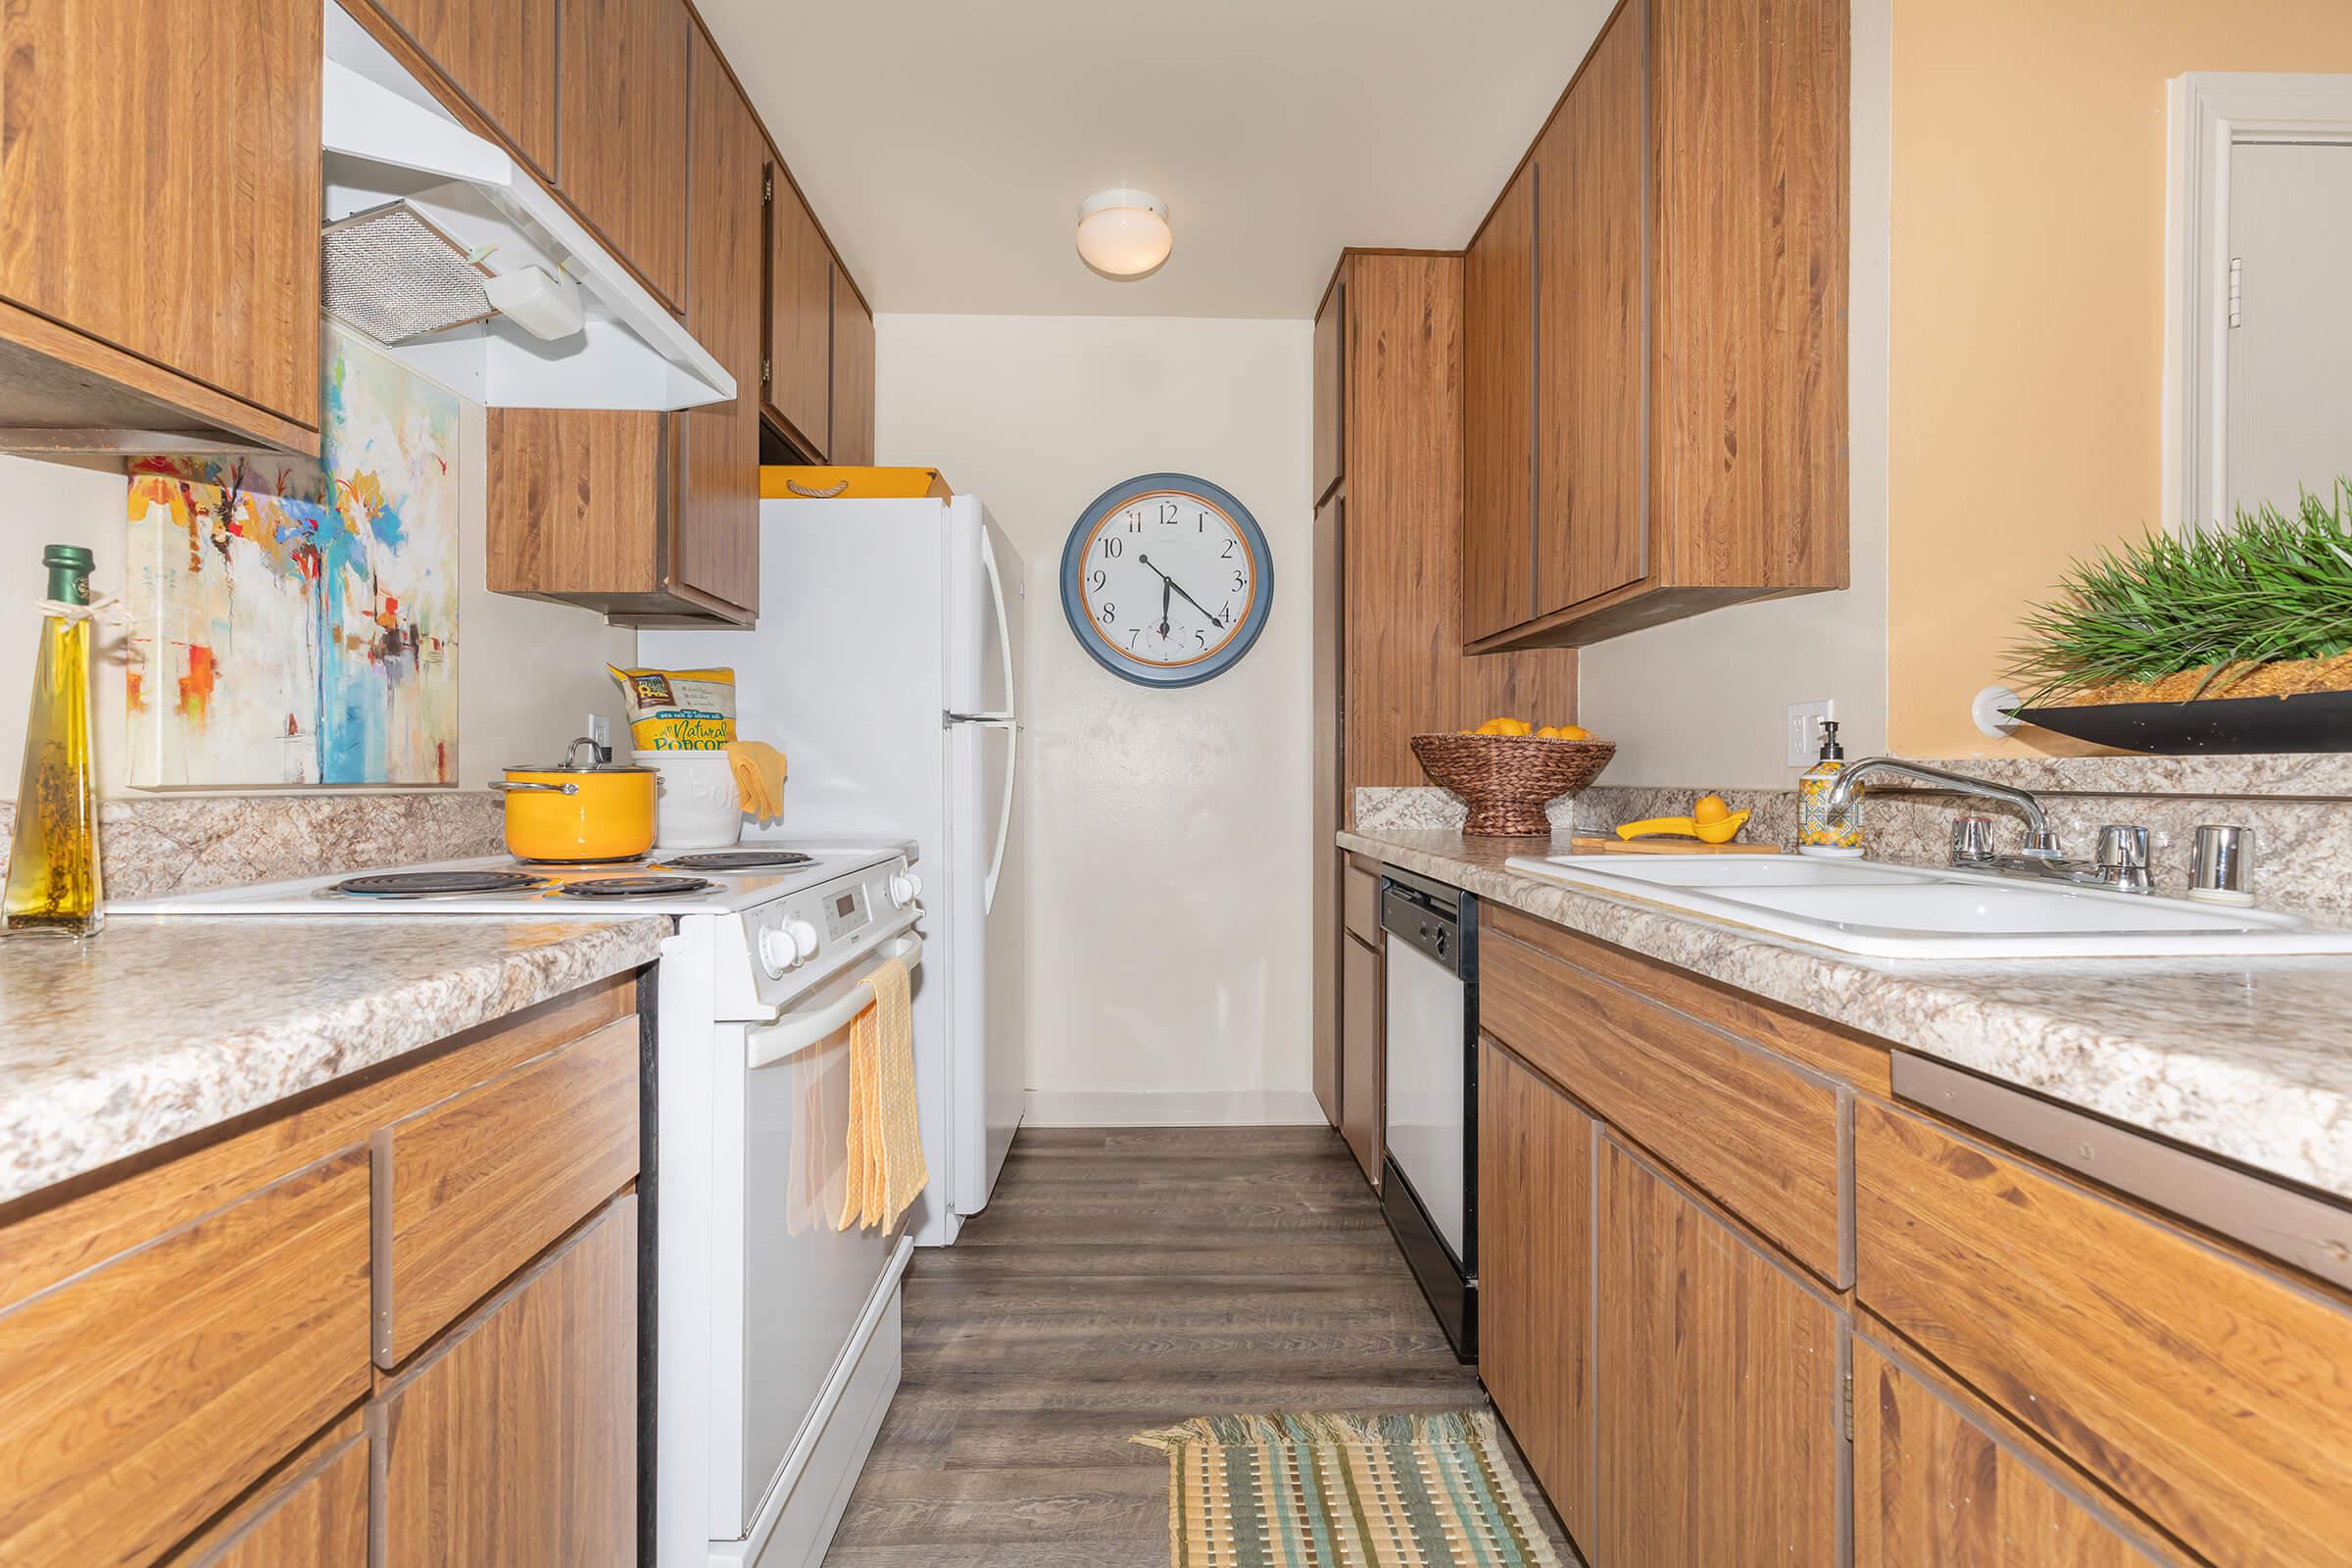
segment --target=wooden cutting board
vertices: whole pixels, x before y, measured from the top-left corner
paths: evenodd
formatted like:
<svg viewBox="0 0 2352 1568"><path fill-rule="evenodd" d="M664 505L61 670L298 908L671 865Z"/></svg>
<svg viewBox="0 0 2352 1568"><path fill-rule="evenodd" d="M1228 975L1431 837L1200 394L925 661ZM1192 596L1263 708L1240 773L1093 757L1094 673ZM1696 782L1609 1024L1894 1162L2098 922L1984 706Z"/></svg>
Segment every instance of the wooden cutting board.
<svg viewBox="0 0 2352 1568"><path fill-rule="evenodd" d="M1578 853L1675 855L1771 855L1784 853L1777 845L1735 842L1713 846L1694 839L1677 838L1646 838L1629 841L1616 838L1579 835L1572 839L1572 849Z"/></svg>

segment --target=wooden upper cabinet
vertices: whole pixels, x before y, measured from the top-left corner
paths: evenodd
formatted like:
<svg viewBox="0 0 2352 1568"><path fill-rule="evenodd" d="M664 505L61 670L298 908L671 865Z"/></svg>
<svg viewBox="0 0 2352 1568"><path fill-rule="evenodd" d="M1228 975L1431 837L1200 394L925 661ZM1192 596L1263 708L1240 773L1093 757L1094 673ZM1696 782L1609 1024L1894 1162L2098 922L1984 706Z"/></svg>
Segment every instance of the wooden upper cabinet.
<svg viewBox="0 0 2352 1568"><path fill-rule="evenodd" d="M370 0L376 9L392 22L466 99L545 176L554 179L558 153L558 71L559 0Z"/></svg>
<svg viewBox="0 0 2352 1568"><path fill-rule="evenodd" d="M1489 1039L1482 1041L1478 1100L1478 1183L1480 1242L1479 1370L1490 1396L1572 1538L1592 1541L1592 1368L1594 1120L1522 1062Z"/></svg>
<svg viewBox="0 0 2352 1568"><path fill-rule="evenodd" d="M1935 1383L1859 1338L1853 1348L1854 1568L2142 1568L2187 1561L2129 1524L2124 1511L2086 1489L2035 1444L1994 1416L1979 1412L1965 1396Z"/></svg>
<svg viewBox="0 0 2352 1568"><path fill-rule="evenodd" d="M822 462L829 458L833 267L823 236L781 164L771 166L768 202L769 283L765 402L811 460Z"/></svg>
<svg viewBox="0 0 2352 1568"><path fill-rule="evenodd" d="M1346 402L1345 396L1346 269L1344 264L1334 278L1315 319L1313 337L1313 423L1312 427L1313 504L1319 507L1344 476Z"/></svg>
<svg viewBox="0 0 2352 1568"><path fill-rule="evenodd" d="M1837 1562L1842 1512L1842 1343L1849 1332L1838 1309L1606 1133L1600 1140L1595 1344L1597 1474L1592 1560L1647 1568L1747 1568Z"/></svg>
<svg viewBox="0 0 2352 1568"><path fill-rule="evenodd" d="M1537 313L1540 328L1535 545L1536 613L1549 613L1634 582L1643 575L1649 552L1642 400L1646 330L1642 264L1648 205L1644 173L1647 90L1644 42L1647 9L1639 2L1623 8L1602 34L1534 154L1539 182Z"/></svg>
<svg viewBox="0 0 2352 1568"><path fill-rule="evenodd" d="M836 466L871 466L875 460L875 331L872 316L838 268L833 273L830 433L827 461Z"/></svg>
<svg viewBox="0 0 2352 1568"><path fill-rule="evenodd" d="M1465 635L1484 650L1578 645L1741 601L1846 586L1846 342L1848 9L1840 0L1626 0L1582 66L1530 162L1474 243L1466 379ZM1531 203L1536 301L1520 322L1507 314L1521 279L1509 269L1525 202ZM1517 388L1533 384L1535 502L1526 513L1509 512L1527 479ZM1533 366L1509 358L1526 343Z"/></svg>
<svg viewBox="0 0 2352 1568"><path fill-rule="evenodd" d="M681 0L562 0L558 183L571 202L664 302L676 309L687 301L689 20Z"/></svg>
<svg viewBox="0 0 2352 1568"><path fill-rule="evenodd" d="M316 454L319 416L320 69L323 16L316 0L14 0L0 15L0 447L164 450L270 445ZM260 99L245 102L238 84L266 83Z"/></svg>
<svg viewBox="0 0 2352 1568"><path fill-rule="evenodd" d="M688 410L675 419L679 474L673 564L677 583L752 612L758 609L759 558L760 368L764 270L763 194L765 145L758 121L727 72L716 49L698 27L692 30L690 57L690 199L688 329L735 378L738 393L730 402Z"/></svg>
<svg viewBox="0 0 2352 1568"><path fill-rule="evenodd" d="M1533 612L1534 394L1534 253L1539 172L1532 164L1519 172L1465 254L1462 401L1464 460L1461 534L1461 637L1470 642L1524 622Z"/></svg>

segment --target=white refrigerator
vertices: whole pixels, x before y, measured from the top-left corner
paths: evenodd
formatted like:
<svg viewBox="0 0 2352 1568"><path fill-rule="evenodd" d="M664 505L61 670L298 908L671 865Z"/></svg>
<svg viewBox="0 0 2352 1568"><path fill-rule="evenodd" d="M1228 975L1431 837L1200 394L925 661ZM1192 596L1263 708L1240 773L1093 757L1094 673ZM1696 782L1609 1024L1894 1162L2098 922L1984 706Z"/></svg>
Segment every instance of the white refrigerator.
<svg viewBox="0 0 2352 1568"><path fill-rule="evenodd" d="M918 1246L947 1246L987 1201L1021 1117L1025 1094L1026 929L1019 778L1024 601L1022 562L977 497L945 500L770 501L761 505L760 623L752 630L648 630L639 635L640 663L670 668L727 665L736 671L738 735L778 745L790 763L782 822L746 834L792 840L912 838L918 846L927 955L912 997L919 1118L931 1183L911 1219Z"/></svg>

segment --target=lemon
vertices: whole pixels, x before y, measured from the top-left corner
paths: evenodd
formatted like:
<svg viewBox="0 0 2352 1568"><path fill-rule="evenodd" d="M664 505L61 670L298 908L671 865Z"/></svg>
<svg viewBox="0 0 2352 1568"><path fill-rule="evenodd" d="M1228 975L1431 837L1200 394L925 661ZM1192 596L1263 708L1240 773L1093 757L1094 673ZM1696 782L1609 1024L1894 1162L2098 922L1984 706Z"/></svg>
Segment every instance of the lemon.
<svg viewBox="0 0 2352 1568"><path fill-rule="evenodd" d="M1709 824L1723 821L1732 814L1727 802L1719 796L1710 794L1700 798L1695 804L1691 813L1694 821L1701 824Z"/></svg>
<svg viewBox="0 0 2352 1568"><path fill-rule="evenodd" d="M1561 739L1576 741L1588 741L1592 739L1592 732L1581 725L1570 724L1561 726L1545 731Z"/></svg>

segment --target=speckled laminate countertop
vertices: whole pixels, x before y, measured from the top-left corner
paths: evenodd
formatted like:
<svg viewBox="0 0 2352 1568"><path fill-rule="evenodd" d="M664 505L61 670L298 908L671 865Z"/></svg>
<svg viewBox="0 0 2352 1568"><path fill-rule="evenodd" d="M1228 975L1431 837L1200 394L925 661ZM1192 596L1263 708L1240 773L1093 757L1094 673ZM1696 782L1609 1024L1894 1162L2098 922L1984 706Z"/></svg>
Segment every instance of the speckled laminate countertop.
<svg viewBox="0 0 2352 1568"><path fill-rule="evenodd" d="M1342 831L1339 844L1606 942L2012 1084L2340 1197L2352 1200L2352 958L2035 960L1930 964L1863 959L1679 914L1640 902L1566 887L1505 869L1509 856L1528 853L1525 842L1468 839L1447 830Z"/></svg>
<svg viewBox="0 0 2352 1568"><path fill-rule="evenodd" d="M262 921L229 917L115 915L96 939L78 945L37 936L0 941L0 1202L195 1132L655 958L672 921L641 916L623 919L304 917Z"/></svg>

